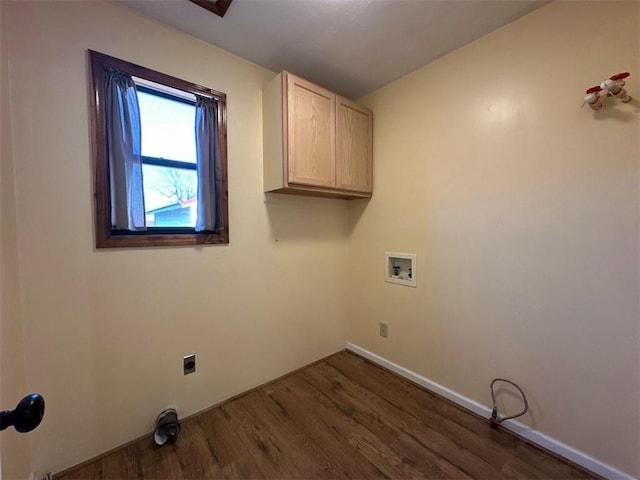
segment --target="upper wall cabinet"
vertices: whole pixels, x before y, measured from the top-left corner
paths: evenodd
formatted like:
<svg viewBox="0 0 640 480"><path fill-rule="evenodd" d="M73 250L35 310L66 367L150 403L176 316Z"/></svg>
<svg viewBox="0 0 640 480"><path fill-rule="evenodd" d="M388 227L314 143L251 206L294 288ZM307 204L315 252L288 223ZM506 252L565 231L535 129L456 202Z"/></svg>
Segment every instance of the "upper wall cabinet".
<svg viewBox="0 0 640 480"><path fill-rule="evenodd" d="M264 151L264 188L266 192L274 192L342 198L357 198L370 197L372 192L372 111L319 86L286 72L281 72L265 89L263 97Z"/></svg>

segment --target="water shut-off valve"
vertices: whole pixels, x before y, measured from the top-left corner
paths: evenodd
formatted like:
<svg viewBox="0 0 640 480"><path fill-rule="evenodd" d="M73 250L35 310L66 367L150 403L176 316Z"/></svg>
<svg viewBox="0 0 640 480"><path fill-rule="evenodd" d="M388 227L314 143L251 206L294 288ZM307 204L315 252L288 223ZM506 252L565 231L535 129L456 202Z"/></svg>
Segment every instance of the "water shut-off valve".
<svg viewBox="0 0 640 480"><path fill-rule="evenodd" d="M594 110L600 110L603 106L601 97L614 97L624 103L630 102L631 98L624 89L625 83L624 79L631 75L627 72L623 72L618 74L614 75L603 81L600 85L594 86L586 90L586 95L584 98L584 102Z"/></svg>

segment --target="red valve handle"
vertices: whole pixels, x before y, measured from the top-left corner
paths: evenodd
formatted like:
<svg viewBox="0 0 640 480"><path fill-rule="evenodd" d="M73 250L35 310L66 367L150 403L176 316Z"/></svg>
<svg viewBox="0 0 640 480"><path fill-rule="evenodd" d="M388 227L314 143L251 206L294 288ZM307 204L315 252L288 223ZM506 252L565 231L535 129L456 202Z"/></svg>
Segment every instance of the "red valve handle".
<svg viewBox="0 0 640 480"><path fill-rule="evenodd" d="M599 86L594 86L585 91L587 94L596 93L602 91L602 88Z"/></svg>
<svg viewBox="0 0 640 480"><path fill-rule="evenodd" d="M620 80L621 80L630 76L630 73L628 72L624 72L617 74L610 77L610 79L615 81Z"/></svg>

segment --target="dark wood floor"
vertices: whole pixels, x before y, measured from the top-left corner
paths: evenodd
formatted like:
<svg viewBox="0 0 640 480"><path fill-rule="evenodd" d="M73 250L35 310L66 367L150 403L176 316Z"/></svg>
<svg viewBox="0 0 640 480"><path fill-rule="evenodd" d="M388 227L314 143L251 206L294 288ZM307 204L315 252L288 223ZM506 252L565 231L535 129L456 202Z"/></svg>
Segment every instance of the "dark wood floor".
<svg viewBox="0 0 640 480"><path fill-rule="evenodd" d="M185 421L176 444L157 448L150 439L140 441L78 468L57 475L55 479L203 479L208 478L251 479L326 479L482 478L489 479L512 478L553 479L598 478L594 475L562 461L506 432L490 429L487 422L424 390L352 353L342 352L284 378Z"/></svg>

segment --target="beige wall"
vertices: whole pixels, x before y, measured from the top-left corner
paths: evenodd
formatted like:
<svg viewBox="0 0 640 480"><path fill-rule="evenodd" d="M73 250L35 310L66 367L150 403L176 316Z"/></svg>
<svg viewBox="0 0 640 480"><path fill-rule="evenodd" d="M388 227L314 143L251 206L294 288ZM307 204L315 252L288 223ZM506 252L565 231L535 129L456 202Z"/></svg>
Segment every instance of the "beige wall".
<svg viewBox="0 0 640 480"><path fill-rule="evenodd" d="M11 94L16 184L18 245L28 385L44 394L48 406L43 425L30 434L32 469L40 473L67 467L150 431L156 414L168 404L177 404L185 416L342 348L345 340L347 215L346 202L270 195L266 202L262 189L262 88L275 74L223 51L106 2L12 2L8 4ZM94 250L93 232L86 49L90 48L228 93L228 129L230 217L230 246ZM182 356L197 353L197 374L182 376Z"/></svg>
<svg viewBox="0 0 640 480"><path fill-rule="evenodd" d="M533 406L527 424L630 473L638 475L638 261L638 101L593 112L579 107L584 89L618 71L631 70L629 89L638 99L638 3L556 2L366 97L375 114L375 191L372 201L347 202L262 194L261 88L275 74L112 4L91 2L1 2L10 55L3 44L1 71L2 112L2 237L2 407L9 408L27 389L43 392L48 404L42 427L30 434L31 471L57 471L150 431L155 414L167 404L178 404L184 416L341 348L345 338L482 403L489 403L488 382L498 374L514 378L525 388ZM86 61L88 47L228 93L231 244L225 247L95 250L93 246ZM384 250L418 253L418 289L386 284L382 276ZM26 437L3 432L2 455L5 478L23 476L29 462ZM181 356L198 354L198 374L182 377ZM390 339L377 337L378 321L389 322ZM11 126L7 101L8 79L11 87ZM25 353L26 379L20 374Z"/></svg>
<svg viewBox="0 0 640 480"><path fill-rule="evenodd" d="M549 5L367 96L364 100L374 111L375 190L371 203L352 203L350 213L349 267L350 281L348 340L484 404L490 404L489 381L496 376L510 377L522 385L531 399L531 413L524 421L537 429L632 474L639 475L639 403L638 224L639 100L626 105L612 101L599 113L580 107L585 89L620 71L630 71L629 91L639 99L639 2L558 2ZM417 289L382 282L384 250L418 253ZM379 321L389 322L389 340L377 336Z"/></svg>
<svg viewBox="0 0 640 480"><path fill-rule="evenodd" d="M26 394L22 328L20 315L19 288L19 277L17 255L14 173L11 138L11 125L10 121L6 16L5 12L6 2L0 2L0 410L13 409L18 401ZM0 433L1 469L0 477L5 479L26 478L29 473L29 449L28 438L11 428Z"/></svg>

